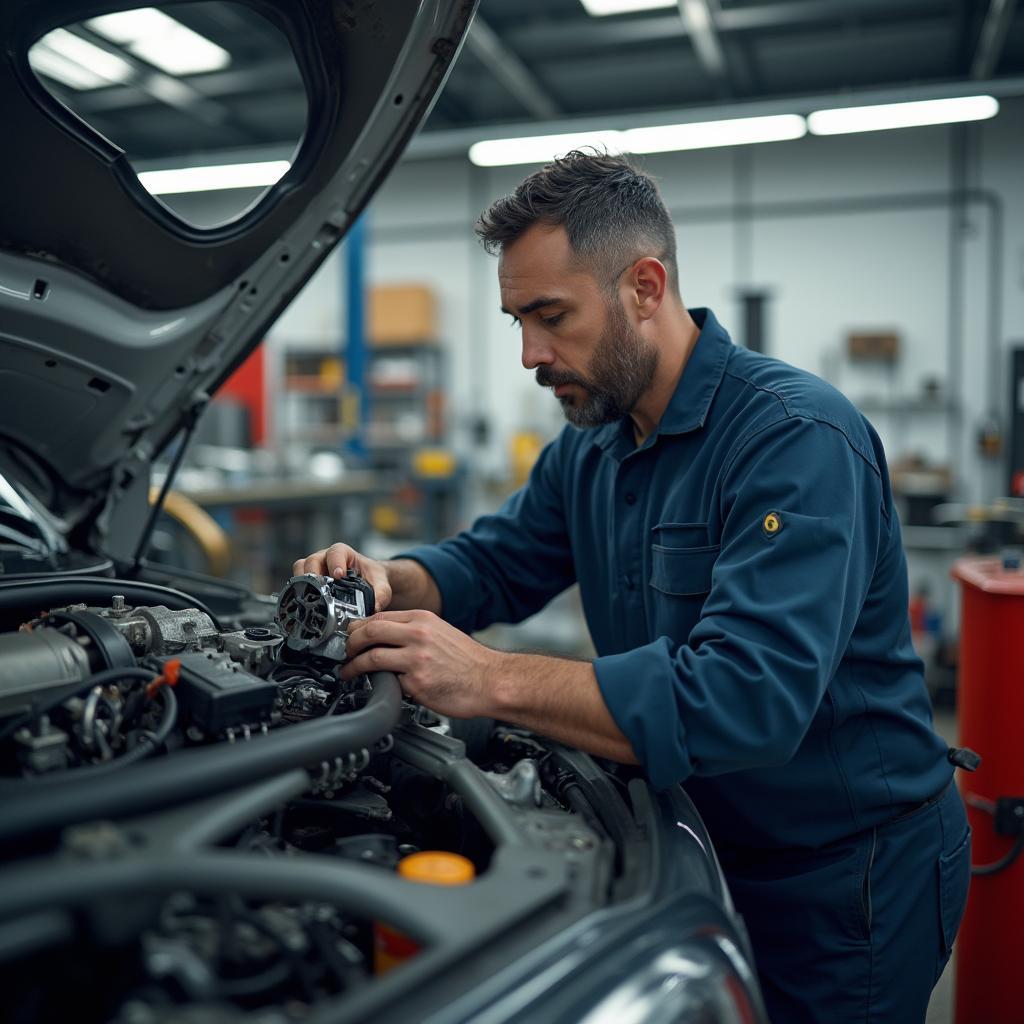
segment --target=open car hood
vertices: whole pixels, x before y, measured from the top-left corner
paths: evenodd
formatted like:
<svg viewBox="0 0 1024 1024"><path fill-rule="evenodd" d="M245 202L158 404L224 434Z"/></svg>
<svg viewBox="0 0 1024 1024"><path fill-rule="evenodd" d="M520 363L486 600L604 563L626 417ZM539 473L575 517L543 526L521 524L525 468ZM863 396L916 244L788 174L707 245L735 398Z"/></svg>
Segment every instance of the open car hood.
<svg viewBox="0 0 1024 1024"><path fill-rule="evenodd" d="M308 108L307 128L287 174L243 218L209 231L188 226L144 190L122 151L79 119L44 89L27 63L28 48L51 29L105 13L137 7L139 2L91 0L12 0L0 6L0 109L4 110L5 156L0 167L0 471L23 484L61 522L76 545L127 560L143 531L152 461L246 356L347 231L429 112L465 36L477 0L241 0L276 25L289 39L306 85Z"/></svg>

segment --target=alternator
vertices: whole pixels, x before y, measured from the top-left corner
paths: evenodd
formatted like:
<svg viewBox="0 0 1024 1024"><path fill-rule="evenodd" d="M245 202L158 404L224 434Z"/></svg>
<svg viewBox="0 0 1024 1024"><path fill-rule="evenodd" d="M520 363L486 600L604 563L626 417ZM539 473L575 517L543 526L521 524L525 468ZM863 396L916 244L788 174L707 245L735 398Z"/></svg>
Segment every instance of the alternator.
<svg viewBox="0 0 1024 1024"><path fill-rule="evenodd" d="M291 578L280 593L274 618L286 639L287 647L294 651L301 651L336 662L345 661L348 632L352 623L372 615L374 610L374 595L372 586L350 569L345 577L339 580L310 573Z"/></svg>

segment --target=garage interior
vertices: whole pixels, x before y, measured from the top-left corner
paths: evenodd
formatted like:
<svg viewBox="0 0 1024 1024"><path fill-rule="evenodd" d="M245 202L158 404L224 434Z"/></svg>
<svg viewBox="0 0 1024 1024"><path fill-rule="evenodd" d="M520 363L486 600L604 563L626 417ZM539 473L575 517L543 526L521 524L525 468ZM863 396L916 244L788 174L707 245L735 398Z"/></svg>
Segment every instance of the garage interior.
<svg viewBox="0 0 1024 1024"><path fill-rule="evenodd" d="M1024 9L1012 0L482 0L460 55L426 122L354 228L212 401L184 455L153 538L152 559L229 579L265 594L279 589L295 559L340 539L378 559L450 536L515 492L564 421L559 405L521 368L519 335L502 312L495 265L473 235L478 213L551 156L586 145L629 150L629 131L752 118L780 118L777 136L748 142L657 140L636 161L657 180L678 232L680 284L685 304L712 308L735 342L808 370L840 389L864 413L884 442L902 524L911 592L910 620L941 734L955 744L964 580L953 573L961 558L985 555L1019 568L1024 531ZM121 23L97 17L38 43L32 65L49 91L126 153L146 188L185 221L203 228L228 222L250 208L287 169L307 123L305 88L286 39L254 10L221 0L168 7L178 22L214 45L201 69L178 68ZM522 625L491 627L480 638L500 648L593 657L578 595L571 591ZM942 111L920 124L831 129L823 112L959 99L964 113ZM955 958L934 992L928 1024L953 1022ZM152 484L158 489L178 448L171 445Z"/></svg>

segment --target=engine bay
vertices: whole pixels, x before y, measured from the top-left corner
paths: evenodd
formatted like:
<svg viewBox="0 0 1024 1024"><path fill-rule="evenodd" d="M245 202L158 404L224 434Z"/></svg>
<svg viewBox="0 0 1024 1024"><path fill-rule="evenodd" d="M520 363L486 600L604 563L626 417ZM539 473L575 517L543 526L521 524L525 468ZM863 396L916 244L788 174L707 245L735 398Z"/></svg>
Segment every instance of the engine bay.
<svg viewBox="0 0 1024 1024"><path fill-rule="evenodd" d="M506 965L512 955L642 884L644 872L624 862L637 858L646 788L579 753L500 722L446 720L404 699L398 677L382 672L344 684L338 677L349 626L373 611L373 591L352 574L338 581L310 575L289 579L264 625L221 622L208 608L137 603L116 592L104 603L79 602L46 609L0 635L0 850L0 960L10 1021L77 1019L139 1024L201 1020L318 1021L409 1019L403 993L448 1004L463 972L478 982L487 962Z"/></svg>

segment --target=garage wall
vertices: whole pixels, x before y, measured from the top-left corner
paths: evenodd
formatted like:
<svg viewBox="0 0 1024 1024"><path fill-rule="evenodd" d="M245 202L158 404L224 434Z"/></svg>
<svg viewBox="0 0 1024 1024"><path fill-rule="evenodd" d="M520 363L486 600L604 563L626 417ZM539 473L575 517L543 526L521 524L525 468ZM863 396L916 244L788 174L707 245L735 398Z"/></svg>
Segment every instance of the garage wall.
<svg viewBox="0 0 1024 1024"><path fill-rule="evenodd" d="M740 342L740 289L769 290L768 351L825 377L855 398L896 405L921 394L926 380L936 380L961 409L961 419L934 412L873 411L871 415L893 459L909 449L958 467L962 496L975 501L1004 490L998 468L980 463L972 438L991 401L986 342L994 328L1002 345L1014 338L1024 341L1024 190L1019 181L1024 160L1024 101L1006 101L998 118L980 125L929 128L648 157L643 163L658 179L678 227L682 290L688 305L711 305ZM490 443L474 453L482 469L501 472L509 431L534 427L552 435L562 423L557 405L520 366L516 334L500 313L494 260L480 250L472 235L472 219L491 198L513 189L529 168L475 169L464 159L401 163L370 207L368 274L371 282L424 281L437 290L449 353L456 447L469 454L471 421L482 414L491 422ZM300 336L340 336L339 264L333 258L274 330L275 344ZM966 186L993 191L1004 206L1002 291L993 325L989 286L993 217L985 204L973 201L954 214L947 197L955 174L958 133L966 149ZM842 353L850 329L898 329L903 339L904 357L894 372L851 365ZM959 248L963 314L951 325L951 256ZM994 393L1003 404L1001 380Z"/></svg>
<svg viewBox="0 0 1024 1024"><path fill-rule="evenodd" d="M682 291L689 306L710 305L740 342L740 290L754 288L769 291L768 344L770 353L823 375L855 399L894 404L921 394L925 380L935 379L960 408L959 414L870 412L893 460L909 450L954 463L964 499L983 500L1005 490L999 467L979 460L973 437L994 398L1003 407L1005 361L999 359L994 378L986 345L994 331L1001 347L1024 338L1024 100L1007 100L996 119L976 125L927 128L646 157L644 164L657 178L678 227ZM509 432L523 428L554 434L563 422L557 405L519 365L518 337L499 310L495 260L483 253L471 233L474 216L494 197L511 190L531 168L480 169L459 158L399 164L369 209L368 276L371 283L422 281L436 288L444 341L448 349L455 446L485 472L503 473ZM341 344L344 327L340 253L330 259L271 332L271 345ZM844 338L851 329L898 329L905 355L894 372L852 365L844 357ZM975 201L954 212L948 194L954 181L991 194L1003 211ZM1003 232L998 288L992 290L993 230ZM223 198L207 193L179 200L209 213ZM489 442L475 448L471 426L482 416L490 422Z"/></svg>

